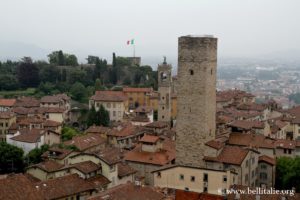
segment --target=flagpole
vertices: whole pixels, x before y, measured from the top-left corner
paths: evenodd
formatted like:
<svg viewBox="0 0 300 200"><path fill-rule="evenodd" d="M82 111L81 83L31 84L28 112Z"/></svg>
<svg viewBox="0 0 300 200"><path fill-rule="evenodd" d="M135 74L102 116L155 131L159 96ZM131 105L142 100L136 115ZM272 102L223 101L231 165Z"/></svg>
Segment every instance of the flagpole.
<svg viewBox="0 0 300 200"><path fill-rule="evenodd" d="M135 44L133 44L133 57L135 57Z"/></svg>

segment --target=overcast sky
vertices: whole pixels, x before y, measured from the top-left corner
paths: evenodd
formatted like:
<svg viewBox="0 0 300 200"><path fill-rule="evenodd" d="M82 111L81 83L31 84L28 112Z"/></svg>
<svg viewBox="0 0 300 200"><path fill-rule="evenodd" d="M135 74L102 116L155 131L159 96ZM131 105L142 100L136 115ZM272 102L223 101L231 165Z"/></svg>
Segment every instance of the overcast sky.
<svg viewBox="0 0 300 200"><path fill-rule="evenodd" d="M40 48L48 52L54 50L61 49L66 52L75 53L80 57L90 54L94 54L103 57L110 57L113 51L122 56L132 56L132 47L126 45L126 41L134 38L136 45L136 55L144 57L157 57L162 59L163 55L171 57L177 57L177 38L182 35L193 34L212 34L219 38L219 56L241 57L258 56L276 52L300 49L300 0L146 0L32 0L0 0L0 46L0 56L15 56L13 54L23 48Z"/></svg>

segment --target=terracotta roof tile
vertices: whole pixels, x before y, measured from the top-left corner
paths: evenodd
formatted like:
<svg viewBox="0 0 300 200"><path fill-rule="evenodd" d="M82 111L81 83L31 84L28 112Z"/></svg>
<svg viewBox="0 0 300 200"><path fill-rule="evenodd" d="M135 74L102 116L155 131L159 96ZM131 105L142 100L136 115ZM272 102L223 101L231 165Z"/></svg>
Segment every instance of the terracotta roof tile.
<svg viewBox="0 0 300 200"><path fill-rule="evenodd" d="M134 149L126 153L124 159L128 161L135 162L145 163L163 166L164 165L171 163L175 158L175 142L167 139L163 142L163 146L162 149L156 152L146 152L141 150L142 147L141 144L137 145Z"/></svg>
<svg viewBox="0 0 300 200"><path fill-rule="evenodd" d="M234 127L240 128L248 130L255 129L263 129L265 127L264 122L258 121L252 121L240 120L237 120L233 121L233 122L229 124L229 126Z"/></svg>
<svg viewBox="0 0 300 200"><path fill-rule="evenodd" d="M0 112L0 119L10 119L16 116L15 113L8 111L4 112Z"/></svg>
<svg viewBox="0 0 300 200"><path fill-rule="evenodd" d="M17 99L0 99L0 106L7 107L11 107L15 104L16 100Z"/></svg>
<svg viewBox="0 0 300 200"><path fill-rule="evenodd" d="M100 174L98 174L95 176L87 179L87 181L91 183L97 188L100 188L98 187L102 188L106 186L110 183L112 182L104 176Z"/></svg>
<svg viewBox="0 0 300 200"><path fill-rule="evenodd" d="M28 108L33 107L39 107L40 105L40 101L32 97L23 97L21 98L16 100L16 104L15 102L14 107L24 107Z"/></svg>
<svg viewBox="0 0 300 200"><path fill-rule="evenodd" d="M58 147L52 147L47 150L49 151L44 152L42 155L43 158L50 158L61 159L59 160L63 159L71 153L75 151L68 149L62 149Z"/></svg>
<svg viewBox="0 0 300 200"><path fill-rule="evenodd" d="M35 200L42 200L45 198L44 197L40 191L38 191L30 180L29 178L22 174L11 174L13 175L8 175L6 178L0 179L0 183L1 187L0 188L0 199L11 200L22 200L26 199Z"/></svg>
<svg viewBox="0 0 300 200"><path fill-rule="evenodd" d="M83 173L86 174L97 171L97 170L101 169L101 165L99 165L91 161L85 161L83 162L78 163L68 166L70 167L74 167Z"/></svg>
<svg viewBox="0 0 300 200"><path fill-rule="evenodd" d="M156 143L160 138L157 136L151 135L147 135L145 134L140 140L140 142L152 143Z"/></svg>
<svg viewBox="0 0 300 200"><path fill-rule="evenodd" d="M274 149L276 146L276 140L269 138L266 137L262 135L254 134L249 134L235 133L231 133L229 137L228 144L233 145L237 145L242 146L263 148Z"/></svg>
<svg viewBox="0 0 300 200"><path fill-rule="evenodd" d="M168 123L166 122L159 121L155 121L149 124L145 125L145 127L152 128L164 128L168 127Z"/></svg>
<svg viewBox="0 0 300 200"><path fill-rule="evenodd" d="M127 164L121 162L117 164L118 168L118 176L121 177L122 177L130 175L135 174L137 171L131 167Z"/></svg>
<svg viewBox="0 0 300 200"><path fill-rule="evenodd" d="M279 148L291 149L295 149L296 145L296 141L294 140L278 139L277 139L276 143L276 147Z"/></svg>
<svg viewBox="0 0 300 200"><path fill-rule="evenodd" d="M83 151L95 146L100 145L106 143L106 140L98 134L96 134L88 133L90 134L80 135L74 137L70 140L64 142L65 145L74 145L81 151Z"/></svg>
<svg viewBox="0 0 300 200"><path fill-rule="evenodd" d="M40 183L36 184L41 192L43 193L46 200L64 198L72 195L76 195L83 192L93 191L95 188L94 184L81 178L76 174L72 174L54 179L50 179L50 180L40 182Z"/></svg>
<svg viewBox="0 0 300 200"><path fill-rule="evenodd" d="M276 165L276 160L273 158L266 155L261 155L263 156L259 156L259 162L264 162L268 163L272 165Z"/></svg>
<svg viewBox="0 0 300 200"><path fill-rule="evenodd" d="M19 129L20 135L15 136L10 138L12 140L18 141L20 142L31 143L35 143L39 141L42 135L43 130L37 129L30 129L32 130L25 129L21 129L20 131Z"/></svg>
<svg viewBox="0 0 300 200"><path fill-rule="evenodd" d="M249 150L241 148L242 147L232 146L225 146L221 152L217 157L204 157L204 160L208 161L219 162L236 165L241 165L241 164L247 155L249 151Z"/></svg>
<svg viewBox="0 0 300 200"><path fill-rule="evenodd" d="M104 134L108 133L111 129L107 127L102 126L98 126L92 125L94 126L91 126L84 132L89 133L93 133Z"/></svg>
<svg viewBox="0 0 300 200"><path fill-rule="evenodd" d="M100 151L96 152L95 151L95 155L99 157L107 163L107 164L112 165L117 163L120 162L123 156L124 150L118 149L120 148L112 147L108 147Z"/></svg>
<svg viewBox="0 0 300 200"><path fill-rule="evenodd" d="M44 171L49 172L53 172L61 169L65 167L65 165L52 160L48 160L34 165L29 166L28 168L38 168Z"/></svg>
<svg viewBox="0 0 300 200"><path fill-rule="evenodd" d="M127 184L122 184L115 187L109 189L96 195L96 196L88 198L90 200L105 200L108 195L110 200L161 200L165 199L165 195L155 190L154 187L146 186L143 187L134 185L133 183L125 183Z"/></svg>

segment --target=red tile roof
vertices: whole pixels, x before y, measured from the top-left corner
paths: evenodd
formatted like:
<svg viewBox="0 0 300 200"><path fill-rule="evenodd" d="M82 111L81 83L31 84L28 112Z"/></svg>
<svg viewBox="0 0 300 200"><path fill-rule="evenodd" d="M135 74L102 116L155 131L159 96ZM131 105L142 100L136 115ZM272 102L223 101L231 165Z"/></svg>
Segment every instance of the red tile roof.
<svg viewBox="0 0 300 200"><path fill-rule="evenodd" d="M101 192L95 196L88 198L90 200L104 200L108 198L109 196L109 200L164 200L166 196L162 193L158 191L153 187L147 186L137 186L132 183L125 183L127 184L122 184L115 187L113 187L103 192Z"/></svg>
<svg viewBox="0 0 300 200"><path fill-rule="evenodd" d="M255 148L255 147L259 148L263 148L274 149L276 146L276 140L269 138L266 137L262 135L254 134L233 133L231 133L229 137L228 144L233 145L244 146L251 147Z"/></svg>
<svg viewBox="0 0 300 200"><path fill-rule="evenodd" d="M75 151L68 149L62 149L58 147L52 147L50 148L44 153L42 155L43 158L47 158L45 159L52 157L50 158L61 159L59 160L63 159L71 153Z"/></svg>
<svg viewBox="0 0 300 200"><path fill-rule="evenodd" d="M106 142L106 141L103 137L98 134L88 133L90 134L83 135L79 135L74 137L70 140L64 142L65 145L75 145L80 151L84 151L95 146L105 144Z"/></svg>
<svg viewBox="0 0 300 200"><path fill-rule="evenodd" d="M40 101L42 103L57 103L61 102L61 98L60 98L57 96L43 96Z"/></svg>
<svg viewBox="0 0 300 200"><path fill-rule="evenodd" d="M113 102L122 102L127 100L127 96L121 91L96 91L95 95L94 95L89 99L96 101Z"/></svg>
<svg viewBox="0 0 300 200"><path fill-rule="evenodd" d="M248 149L244 149L240 147L234 146L225 146L221 152L217 157L204 157L204 160L209 161L225 163L230 164L237 165L241 165L247 155L249 151Z"/></svg>
<svg viewBox="0 0 300 200"><path fill-rule="evenodd" d="M100 151L96 152L95 153L96 157L97 156L109 165L112 165L120 162L123 156L124 152L124 150L114 147L108 147Z"/></svg>
<svg viewBox="0 0 300 200"><path fill-rule="evenodd" d="M291 149L295 149L296 145L296 141L294 140L278 139L277 138L276 144L277 148Z"/></svg>
<svg viewBox="0 0 300 200"><path fill-rule="evenodd" d="M0 112L0 119L10 119L16 116L15 113L8 111L4 112Z"/></svg>
<svg viewBox="0 0 300 200"><path fill-rule="evenodd" d="M152 143L156 143L160 138L158 136L150 135L144 135L140 140L140 142Z"/></svg>
<svg viewBox="0 0 300 200"><path fill-rule="evenodd" d="M236 120L232 122L229 125L229 126L234 127L240 128L248 130L255 129L263 129L265 126L264 122L258 121L252 121L240 120Z"/></svg>
<svg viewBox="0 0 300 200"><path fill-rule="evenodd" d="M0 106L7 107L11 107L15 104L16 100L17 99L0 99Z"/></svg>
<svg viewBox="0 0 300 200"><path fill-rule="evenodd" d="M44 127L57 127L62 125L62 123L51 120L46 120L45 122L44 120L44 124L43 122Z"/></svg>
<svg viewBox="0 0 300 200"><path fill-rule="evenodd" d="M124 124L116 128L115 128L108 133L107 135L118 137L125 137L129 136L134 135L139 131L139 128L135 126L130 123L125 123L127 124Z"/></svg>
<svg viewBox="0 0 300 200"><path fill-rule="evenodd" d="M155 121L149 124L145 125L145 127L152 128L165 128L169 126L167 122L157 121Z"/></svg>
<svg viewBox="0 0 300 200"><path fill-rule="evenodd" d="M0 199L7 200L22 200L26 199L35 200L42 200L45 198L44 197L40 191L36 189L36 188L30 180L29 178L22 174L11 174L13 175L8 175L6 178L0 179Z"/></svg>
<svg viewBox="0 0 300 200"><path fill-rule="evenodd" d="M107 127L99 126L92 125L94 126L91 126L84 132L89 133L93 133L104 134L108 133L111 129Z"/></svg>
<svg viewBox="0 0 300 200"><path fill-rule="evenodd" d="M223 148L225 146L225 142L229 139L226 137L222 137L212 140L209 141L205 144L208 146L218 150Z"/></svg>
<svg viewBox="0 0 300 200"><path fill-rule="evenodd" d="M73 167L85 174L87 174L93 172L94 172L101 169L101 165L99 165L91 161L85 161L83 162L82 162L70 165L71 166L66 166L69 167Z"/></svg>
<svg viewBox="0 0 300 200"><path fill-rule="evenodd" d="M35 143L39 141L42 135L43 130L37 129L30 129L32 130L24 129L20 129L22 130L18 130L20 131L20 135L15 136L9 139L21 142L30 143Z"/></svg>
<svg viewBox="0 0 300 200"><path fill-rule="evenodd" d="M95 188L94 184L81 178L76 174L72 174L54 179L50 179L46 181L43 181L35 185L37 186L39 191L43 193L46 200L54 199L58 199L65 198L72 195L72 196L75 195L79 194L83 192L89 192L95 190Z"/></svg>
<svg viewBox="0 0 300 200"><path fill-rule="evenodd" d="M65 165L52 160L48 160L34 165L29 166L28 168L38 168L44 171L49 172L53 172L61 169L65 167Z"/></svg>
<svg viewBox="0 0 300 200"><path fill-rule="evenodd" d="M276 160L273 158L266 155L261 155L263 156L259 156L259 162L265 162L272 165L276 165Z"/></svg>
<svg viewBox="0 0 300 200"><path fill-rule="evenodd" d="M40 101L32 97L23 97L21 98L16 100L16 104L15 102L14 107L24 107L28 108L33 107L39 107L40 105Z"/></svg>
<svg viewBox="0 0 300 200"><path fill-rule="evenodd" d="M131 162L137 162L147 164L151 164L158 165L162 166L171 163L175 158L175 145L174 141L173 141L166 139L163 144L163 148L159 151L155 152L148 152L142 151L142 147L141 144L137 145L134 149L126 153L124 159Z"/></svg>
<svg viewBox="0 0 300 200"><path fill-rule="evenodd" d="M122 177L130 175L135 174L137 171L131 167L127 164L121 162L117 164L118 168L118 176L121 177Z"/></svg>
<svg viewBox="0 0 300 200"><path fill-rule="evenodd" d="M176 190L175 196L175 200L224 200L223 196L216 195L212 194L204 193L200 193L189 191L180 190Z"/></svg>

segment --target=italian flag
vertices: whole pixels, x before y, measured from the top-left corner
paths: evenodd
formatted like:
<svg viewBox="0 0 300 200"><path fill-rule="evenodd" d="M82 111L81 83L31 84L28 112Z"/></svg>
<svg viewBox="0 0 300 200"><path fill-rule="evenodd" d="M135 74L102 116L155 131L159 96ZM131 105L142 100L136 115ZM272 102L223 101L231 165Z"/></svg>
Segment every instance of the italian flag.
<svg viewBox="0 0 300 200"><path fill-rule="evenodd" d="M134 43L134 39L129 40L127 41L127 45L131 45L129 44L133 45Z"/></svg>

